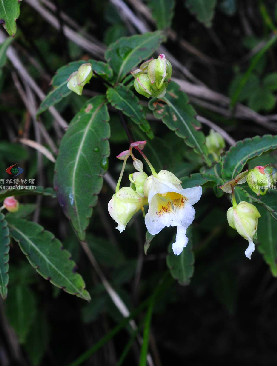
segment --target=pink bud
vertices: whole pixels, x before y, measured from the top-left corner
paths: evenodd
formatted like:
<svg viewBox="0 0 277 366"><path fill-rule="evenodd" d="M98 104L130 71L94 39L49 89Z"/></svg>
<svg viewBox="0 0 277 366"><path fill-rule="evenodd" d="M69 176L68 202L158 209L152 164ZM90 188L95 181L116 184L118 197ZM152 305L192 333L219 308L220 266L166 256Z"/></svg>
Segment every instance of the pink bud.
<svg viewBox="0 0 277 366"><path fill-rule="evenodd" d="M265 168L264 166L257 166L253 169L255 169L259 170L260 173L265 174L265 170L264 172Z"/></svg>
<svg viewBox="0 0 277 366"><path fill-rule="evenodd" d="M137 141L130 144L131 147L138 147L139 149L143 150L144 147L147 142L148 141Z"/></svg>
<svg viewBox="0 0 277 366"><path fill-rule="evenodd" d="M5 198L4 203L5 204L3 204L6 209L10 212L17 212L19 207L19 202L12 196Z"/></svg>
<svg viewBox="0 0 277 366"><path fill-rule="evenodd" d="M130 156L130 150L126 150L122 152L117 156L116 157L120 160L125 160L126 157Z"/></svg>

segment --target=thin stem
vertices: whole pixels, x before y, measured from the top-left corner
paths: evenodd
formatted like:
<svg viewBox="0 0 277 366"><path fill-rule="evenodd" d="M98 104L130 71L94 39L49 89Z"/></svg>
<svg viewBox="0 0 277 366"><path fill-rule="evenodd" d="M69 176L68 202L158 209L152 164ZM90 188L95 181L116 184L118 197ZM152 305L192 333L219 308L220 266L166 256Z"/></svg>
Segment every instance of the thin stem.
<svg viewBox="0 0 277 366"><path fill-rule="evenodd" d="M120 188L120 185L123 175L126 165L126 164L128 157L128 156L124 159L123 163L119 178L116 186L115 192L118 192Z"/></svg>
<svg viewBox="0 0 277 366"><path fill-rule="evenodd" d="M136 147L135 148L142 156L148 165L150 170L151 170L152 175L157 176L157 174L154 168L146 156L142 151L140 148Z"/></svg>
<svg viewBox="0 0 277 366"><path fill-rule="evenodd" d="M234 208L237 207L237 202L236 201L234 187L232 187L232 204Z"/></svg>
<svg viewBox="0 0 277 366"><path fill-rule="evenodd" d="M120 110L119 112L120 120L123 127L129 140L130 145L134 140L134 139L131 132L128 127L123 114Z"/></svg>

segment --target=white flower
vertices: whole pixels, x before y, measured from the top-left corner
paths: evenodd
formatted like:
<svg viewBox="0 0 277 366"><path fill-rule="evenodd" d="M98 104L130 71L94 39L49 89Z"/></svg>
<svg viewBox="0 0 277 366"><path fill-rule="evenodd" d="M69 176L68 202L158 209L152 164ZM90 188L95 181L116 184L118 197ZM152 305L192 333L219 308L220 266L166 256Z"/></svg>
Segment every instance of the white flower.
<svg viewBox="0 0 277 366"><path fill-rule="evenodd" d="M120 232L124 231L127 224L131 219L135 213L139 211L143 206L146 203L144 198L137 193L130 187L122 187L119 191L115 193L111 199L108 204L108 210L110 215L118 224L117 228Z"/></svg>
<svg viewBox="0 0 277 366"><path fill-rule="evenodd" d="M149 209L145 219L146 226L150 234L155 235L159 233L164 227L177 226L177 231L176 240L173 244L172 247L174 254L179 255L187 245L188 239L186 235L186 231L188 227L193 221L195 217L195 210L192 205L198 202L202 194L202 187L199 186L191 188L183 189L181 185L181 181L172 173L162 169L156 176L150 176L146 181L144 187L145 196L148 197Z"/></svg>

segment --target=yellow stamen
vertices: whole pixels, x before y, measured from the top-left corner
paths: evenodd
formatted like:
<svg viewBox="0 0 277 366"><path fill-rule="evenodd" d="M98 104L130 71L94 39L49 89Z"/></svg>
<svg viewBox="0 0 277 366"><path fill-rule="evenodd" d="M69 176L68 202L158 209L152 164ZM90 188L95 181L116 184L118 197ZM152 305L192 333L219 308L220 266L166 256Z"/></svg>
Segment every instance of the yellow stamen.
<svg viewBox="0 0 277 366"><path fill-rule="evenodd" d="M170 192L162 194L157 194L158 200L157 214L160 216L166 213L170 213L171 212L175 209L177 208L181 208L185 205L185 201L187 201L186 197L178 193L173 192Z"/></svg>

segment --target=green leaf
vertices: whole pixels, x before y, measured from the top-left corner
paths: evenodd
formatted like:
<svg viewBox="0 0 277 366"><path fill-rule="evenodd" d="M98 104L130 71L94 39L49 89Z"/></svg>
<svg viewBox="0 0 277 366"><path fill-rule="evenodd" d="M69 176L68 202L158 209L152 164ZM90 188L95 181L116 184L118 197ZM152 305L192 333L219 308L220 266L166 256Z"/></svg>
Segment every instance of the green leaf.
<svg viewBox="0 0 277 366"><path fill-rule="evenodd" d="M213 179L203 176L201 173L193 173L195 174L191 174L189 177L185 177L181 178L183 188L189 188L202 185Z"/></svg>
<svg viewBox="0 0 277 366"><path fill-rule="evenodd" d="M10 36L13 36L16 32L16 21L20 14L20 4L18 0L0 0L0 20L6 30Z"/></svg>
<svg viewBox="0 0 277 366"><path fill-rule="evenodd" d="M73 72L77 71L80 66L85 63L91 63L94 72L98 75L106 79L110 79L113 73L109 65L105 63L100 61L90 60L87 61L83 60L78 60L80 61L75 61L68 64L58 69L56 74L52 80L52 84L54 88L46 97L41 104L36 114L39 115L50 107L61 101L64 98L71 94L72 92L67 86L68 79Z"/></svg>
<svg viewBox="0 0 277 366"><path fill-rule="evenodd" d="M8 273L9 269L9 243L10 245L9 230L7 224L7 220L6 222L5 217L0 211L0 294L4 300L7 296L7 291L8 293L7 286L9 281L9 277Z"/></svg>
<svg viewBox="0 0 277 366"><path fill-rule="evenodd" d="M261 87L260 86L260 82L259 78L255 75L254 74L250 74L248 79L243 86L238 97L237 101L241 102L248 101L256 90ZM243 74L237 74L232 81L229 88L229 94L232 98L239 86L243 78Z"/></svg>
<svg viewBox="0 0 277 366"><path fill-rule="evenodd" d="M6 63L6 58L7 60L6 53L8 48L10 44L13 40L13 38L7 38L0 46L0 68L2 68Z"/></svg>
<svg viewBox="0 0 277 366"><path fill-rule="evenodd" d="M126 116L130 117L131 120L138 125L141 130L146 133L149 138L153 138L153 133L150 126L148 122L145 118L145 114L142 107L139 102L139 100L133 92L124 85L119 85L113 88L109 88L107 91L107 97L112 106L119 110L121 110Z"/></svg>
<svg viewBox="0 0 277 366"><path fill-rule="evenodd" d="M13 161L17 162L22 161L27 159L29 155L28 151L25 147L21 145L16 143L12 143L5 141L1 141L0 144L0 152L1 158L9 159L9 161Z"/></svg>
<svg viewBox="0 0 277 366"><path fill-rule="evenodd" d="M260 243L258 249L263 256L266 262L269 266L274 277L277 277L277 226L276 222L272 216L271 216L270 212L263 207L259 206L258 209L261 215L259 219L257 234L258 232L258 239Z"/></svg>
<svg viewBox="0 0 277 366"><path fill-rule="evenodd" d="M274 107L276 103L276 100L274 96L271 91L265 88L260 87L253 92L249 100L248 106L252 109L257 112L262 111L271 111Z"/></svg>
<svg viewBox="0 0 277 366"><path fill-rule="evenodd" d="M267 74L263 80L263 86L272 91L276 91L277 89L277 74L275 71L274 73Z"/></svg>
<svg viewBox="0 0 277 366"><path fill-rule="evenodd" d="M177 280L181 284L189 284L189 283L194 271L194 255L192 251L191 239L180 255L175 255L172 250L172 244L169 245L168 251L169 253L166 258L167 265L170 271L173 278Z"/></svg>
<svg viewBox="0 0 277 366"><path fill-rule="evenodd" d="M148 0L148 4L152 12L152 15L157 25L158 29L162 30L170 27L173 15L173 10L175 5L175 1L173 0Z"/></svg>
<svg viewBox="0 0 277 366"><path fill-rule="evenodd" d="M29 288L29 287L19 285L12 287L9 291L9 295L6 301L5 305L5 309L8 320L10 324L14 329L19 339L19 343L24 343L26 339L27 335L34 320L36 312L36 299L33 292Z"/></svg>
<svg viewBox="0 0 277 366"><path fill-rule="evenodd" d="M7 219L12 237L18 242L21 249L26 256L30 263L42 277L49 280L51 283L69 293L86 300L90 300L90 295L85 289L85 284L81 276L75 272L75 263L70 259L71 255L68 251L64 250L59 240L55 238L53 234L46 230L41 226L33 222L13 217L8 217Z"/></svg>
<svg viewBox="0 0 277 366"><path fill-rule="evenodd" d="M185 3L186 6L192 14L196 16L197 20L202 23L207 27L211 27L212 20L214 15L215 6L217 1L215 0L186 0Z"/></svg>
<svg viewBox="0 0 277 366"><path fill-rule="evenodd" d="M187 96L184 92L180 91L180 87L175 83L171 82L168 87L166 95L158 100L155 98L151 99L149 103L149 107L153 112L155 117L162 120L169 129L174 131L176 135L184 139L188 146L192 147L199 154L208 162L210 161L207 157L208 153L205 143L205 137L203 133L198 130L201 126L201 125L195 118L196 113L192 106L188 103L189 101ZM166 103L161 103L162 100Z"/></svg>
<svg viewBox="0 0 277 366"><path fill-rule="evenodd" d="M106 169L107 159L109 155L109 145L108 138L110 137L109 116L104 96L96 96L88 101L80 111L73 119L61 142L58 156L55 167L56 174L54 183L59 202L68 218L69 218L79 238L84 241L85 236L85 232L92 214L92 208L96 205L99 193L103 184L103 175Z"/></svg>
<svg viewBox="0 0 277 366"><path fill-rule="evenodd" d="M247 138L238 142L236 145L232 146L226 154L223 164L222 175L227 179L232 179L236 177L242 170L247 161L255 157L259 156L266 151L273 150L277 148L277 136L267 135L261 136L263 137L258 136L251 138Z"/></svg>
<svg viewBox="0 0 277 366"><path fill-rule="evenodd" d="M0 191L0 202L4 200L7 197L13 196L30 195L40 195L49 196L55 198L56 196L56 194L52 188L46 188L39 186L35 187L34 185L35 189L9 189Z"/></svg>
<svg viewBox="0 0 277 366"><path fill-rule="evenodd" d="M121 81L124 76L134 67L150 56L159 46L162 41L164 37L160 31L145 33L142 35L136 35L129 37L124 37L113 43L109 46L105 54L105 58L111 66L117 76L116 78L116 82Z"/></svg>
<svg viewBox="0 0 277 366"><path fill-rule="evenodd" d="M242 189L248 197L250 199L255 203L255 202L261 204L264 208L268 210L268 211L275 220L277 220L277 191L275 190L268 190L268 192L263 196L258 196L248 187L244 187L240 188L236 187L236 191L238 189Z"/></svg>
<svg viewBox="0 0 277 366"><path fill-rule="evenodd" d="M24 204L20 203L19 206L18 211L13 213L11 212L6 215L7 217L11 216L14 217L23 218L28 216L34 212L37 207L37 205L35 204Z"/></svg>
<svg viewBox="0 0 277 366"><path fill-rule="evenodd" d="M40 310L37 314L29 331L25 343L24 347L27 352L32 365L36 366L39 365L46 350L48 344L49 338L49 328L45 313L45 312Z"/></svg>
<svg viewBox="0 0 277 366"><path fill-rule="evenodd" d="M146 235L144 246L144 252L146 256L147 254L147 253L150 247L150 245L155 236L155 235L150 234L147 230Z"/></svg>

